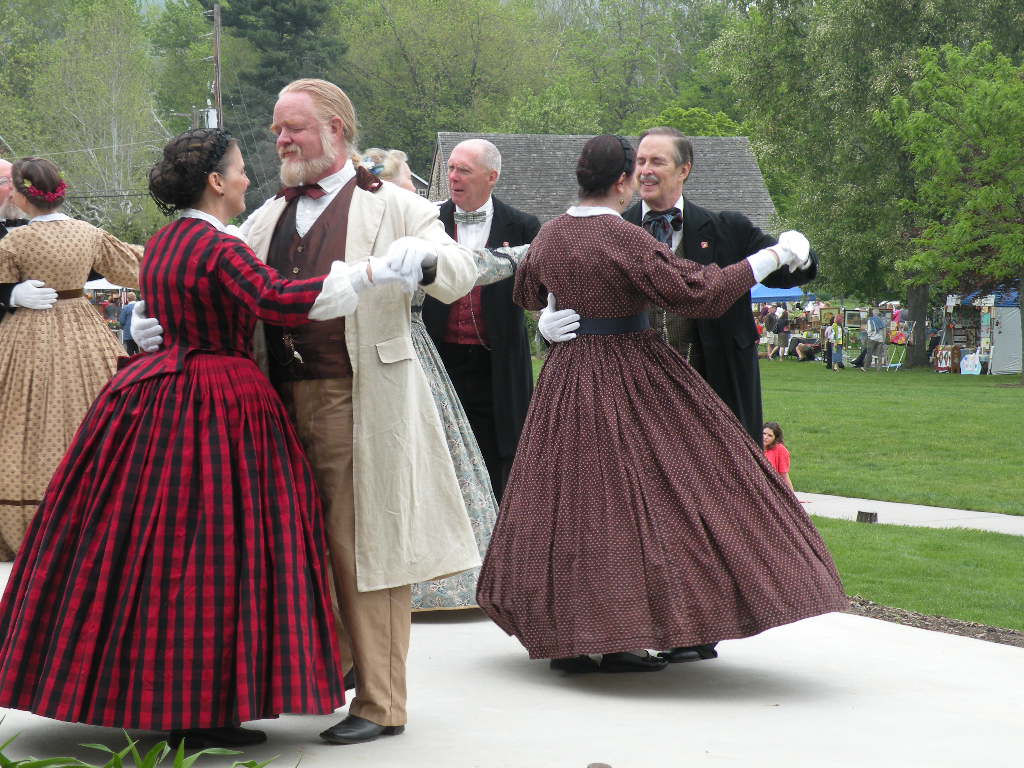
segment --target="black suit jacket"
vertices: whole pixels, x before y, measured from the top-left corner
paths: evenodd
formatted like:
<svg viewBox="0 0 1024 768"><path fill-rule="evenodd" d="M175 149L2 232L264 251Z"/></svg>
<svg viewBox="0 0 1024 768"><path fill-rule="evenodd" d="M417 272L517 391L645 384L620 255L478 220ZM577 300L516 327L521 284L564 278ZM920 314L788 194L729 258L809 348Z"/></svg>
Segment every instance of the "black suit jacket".
<svg viewBox="0 0 1024 768"><path fill-rule="evenodd" d="M10 300L11 292L18 283L0 283L0 319L1 321L8 311L15 311L10 306ZM24 225L28 223L26 219L16 219L14 220L0 220L0 239L7 235L10 230L15 227Z"/></svg>
<svg viewBox="0 0 1024 768"><path fill-rule="evenodd" d="M514 276L482 288L482 305L491 354L495 425L499 452L504 459L514 456L533 390L532 363L523 310L512 302ZM503 203L492 196L494 211L486 248L499 247L506 243L513 246L530 243L540 228L538 219ZM447 330L450 306L427 296L423 308L424 323L435 344L440 348ZM454 203L449 199L440 206L439 215L447 233L454 237Z"/></svg>
<svg viewBox="0 0 1024 768"><path fill-rule="evenodd" d="M739 419L755 441L760 445L763 424L757 351L758 335L752 313L749 290L719 318L695 320L696 328L704 351L706 380ZM684 199L682 253L684 257L704 265L715 264L724 267L738 262L761 249L777 243L777 239L757 228L742 214L729 211L713 213ZM774 272L761 281L764 285L777 288L792 287L806 283L817 275L818 255L812 251L810 267L791 273L786 266ZM623 214L627 221L640 226L643 207L638 202Z"/></svg>

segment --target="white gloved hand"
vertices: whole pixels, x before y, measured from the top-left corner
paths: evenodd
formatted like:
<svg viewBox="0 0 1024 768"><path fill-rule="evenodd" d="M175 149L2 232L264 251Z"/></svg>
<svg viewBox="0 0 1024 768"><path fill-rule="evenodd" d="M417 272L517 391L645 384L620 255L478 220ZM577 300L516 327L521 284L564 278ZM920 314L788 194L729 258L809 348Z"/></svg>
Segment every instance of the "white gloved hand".
<svg viewBox="0 0 1024 768"><path fill-rule="evenodd" d="M781 233L778 241L779 245L793 252L799 260L795 265L789 265L790 272L805 268L811 265L809 241L801 232L791 230Z"/></svg>
<svg viewBox="0 0 1024 768"><path fill-rule="evenodd" d="M538 329L543 338L550 343L554 343L568 341L576 338L574 331L578 329L580 324L580 315L571 309L555 310L555 294L548 292L547 306L542 310L538 319Z"/></svg>
<svg viewBox="0 0 1024 768"><path fill-rule="evenodd" d="M132 338L143 352L154 352L161 346L163 330L157 319L147 317L145 313L145 301L139 300L134 304L131 328Z"/></svg>
<svg viewBox="0 0 1024 768"><path fill-rule="evenodd" d="M437 262L436 248L433 243L416 237L406 236L397 239L391 243L385 257L390 268L406 277L414 277L414 284L418 284L422 279L424 269L434 266Z"/></svg>
<svg viewBox="0 0 1024 768"><path fill-rule="evenodd" d="M13 287L10 297L10 306L36 310L44 310L51 309L57 300L57 292L53 289L45 286L43 281L29 279L17 284Z"/></svg>
<svg viewBox="0 0 1024 768"><path fill-rule="evenodd" d="M380 286L395 283L400 284L403 290L408 293L414 293L422 273L417 273L415 270L407 274L403 274L392 267L387 257L370 257L366 263L356 263L350 277L353 289L358 293L370 286Z"/></svg>

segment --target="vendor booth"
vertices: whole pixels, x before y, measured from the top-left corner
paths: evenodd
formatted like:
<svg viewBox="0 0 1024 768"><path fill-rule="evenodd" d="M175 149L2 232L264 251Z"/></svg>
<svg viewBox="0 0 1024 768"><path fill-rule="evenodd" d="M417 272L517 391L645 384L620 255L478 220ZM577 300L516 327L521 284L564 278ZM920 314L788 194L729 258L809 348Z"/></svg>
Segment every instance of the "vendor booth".
<svg viewBox="0 0 1024 768"><path fill-rule="evenodd" d="M954 295L947 296L944 317L944 330L939 349L943 352L936 369L957 371L960 357L977 351L984 370L992 374L1020 374L1022 369L1022 343L1018 291L999 291L984 296L978 292L961 297Z"/></svg>

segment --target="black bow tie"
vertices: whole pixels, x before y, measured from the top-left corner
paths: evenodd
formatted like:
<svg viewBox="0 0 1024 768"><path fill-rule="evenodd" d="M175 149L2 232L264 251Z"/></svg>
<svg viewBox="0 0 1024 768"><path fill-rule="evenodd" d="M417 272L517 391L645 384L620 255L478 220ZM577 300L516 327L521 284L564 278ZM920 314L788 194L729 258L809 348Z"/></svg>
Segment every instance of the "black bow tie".
<svg viewBox="0 0 1024 768"><path fill-rule="evenodd" d="M657 239L664 243L671 243L673 231L679 231L682 227L682 214L679 208L674 207L664 211L656 211L650 210L644 215L641 225Z"/></svg>
<svg viewBox="0 0 1024 768"><path fill-rule="evenodd" d="M319 199L328 193L318 184L314 184L302 185L291 187L284 187L278 194L279 197L283 195L288 203L296 198L303 195L308 196L313 199Z"/></svg>

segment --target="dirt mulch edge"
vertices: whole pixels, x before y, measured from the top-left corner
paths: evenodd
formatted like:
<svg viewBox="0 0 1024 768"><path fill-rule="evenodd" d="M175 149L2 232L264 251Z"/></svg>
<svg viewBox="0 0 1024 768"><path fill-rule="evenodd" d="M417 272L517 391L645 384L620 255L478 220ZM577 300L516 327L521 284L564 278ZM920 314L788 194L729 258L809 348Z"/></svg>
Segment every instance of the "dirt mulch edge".
<svg viewBox="0 0 1024 768"><path fill-rule="evenodd" d="M933 616L882 605L857 595L849 596L850 606L846 612L853 614L914 627L1024 648L1024 632L1012 629L992 626L940 616Z"/></svg>

